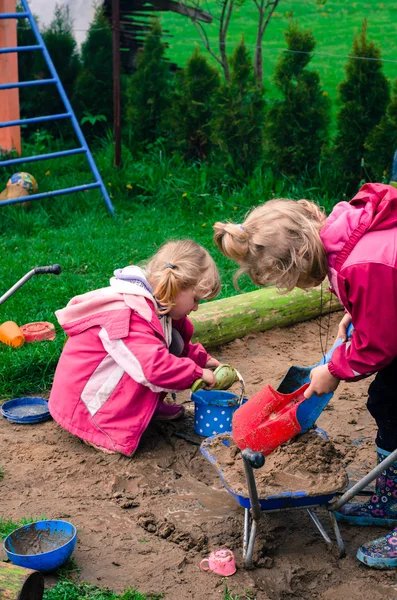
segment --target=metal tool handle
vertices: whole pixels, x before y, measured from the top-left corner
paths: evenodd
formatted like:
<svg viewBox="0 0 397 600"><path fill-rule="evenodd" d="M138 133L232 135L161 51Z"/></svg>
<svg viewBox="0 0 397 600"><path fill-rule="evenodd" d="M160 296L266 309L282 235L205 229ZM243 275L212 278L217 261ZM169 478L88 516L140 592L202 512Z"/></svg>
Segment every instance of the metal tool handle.
<svg viewBox="0 0 397 600"><path fill-rule="evenodd" d="M41 267L37 267L33 269L27 273L16 283L2 296L0 298L0 305L4 302L10 297L32 277L37 274L46 274L44 273L53 274L60 274L62 269L61 269L60 265L56 264L54 265Z"/></svg>

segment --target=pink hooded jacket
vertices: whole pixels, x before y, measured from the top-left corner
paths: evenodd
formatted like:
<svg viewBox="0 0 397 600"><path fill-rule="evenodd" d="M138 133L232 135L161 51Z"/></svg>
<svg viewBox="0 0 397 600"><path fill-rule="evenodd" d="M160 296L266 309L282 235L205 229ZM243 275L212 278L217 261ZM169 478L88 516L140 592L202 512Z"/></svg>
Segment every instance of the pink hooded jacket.
<svg viewBox="0 0 397 600"><path fill-rule="evenodd" d="M170 335L163 318L159 320L154 299L146 289L127 282L119 282L119 288L123 293L117 292L117 285L96 290L73 298L65 308L56 312L57 319L69 337L65 345L56 369L49 405L51 415L62 427L78 437L108 449L131 455L136 449L143 433L152 418L159 400L167 392L186 389L198 378L202 377L203 369L210 356L200 344L191 344L193 326L187 317L173 322L168 317L168 324L179 331L184 345L181 356L177 357L169 352Z"/></svg>
<svg viewBox="0 0 397 600"><path fill-rule="evenodd" d="M397 355L397 189L391 186L382 184L365 184L350 202L342 202L336 205L320 232L321 238L326 250L329 264L329 278L331 287L345 308L351 314L354 331L351 341L340 346L334 353L328 366L330 373L339 379L350 381L363 378L387 366Z"/></svg>

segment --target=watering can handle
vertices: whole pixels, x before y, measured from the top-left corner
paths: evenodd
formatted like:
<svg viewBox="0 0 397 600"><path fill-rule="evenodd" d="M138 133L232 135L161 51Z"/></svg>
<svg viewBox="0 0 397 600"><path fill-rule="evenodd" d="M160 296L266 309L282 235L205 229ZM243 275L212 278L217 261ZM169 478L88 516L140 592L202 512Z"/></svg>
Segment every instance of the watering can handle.
<svg viewBox="0 0 397 600"><path fill-rule="evenodd" d="M316 366L318 366L326 364L330 361L335 350L337 348L342 344L344 343L341 338L338 338L330 350L327 352ZM346 332L348 341L351 337L352 337L352 335L354 328L351 322L348 327Z"/></svg>

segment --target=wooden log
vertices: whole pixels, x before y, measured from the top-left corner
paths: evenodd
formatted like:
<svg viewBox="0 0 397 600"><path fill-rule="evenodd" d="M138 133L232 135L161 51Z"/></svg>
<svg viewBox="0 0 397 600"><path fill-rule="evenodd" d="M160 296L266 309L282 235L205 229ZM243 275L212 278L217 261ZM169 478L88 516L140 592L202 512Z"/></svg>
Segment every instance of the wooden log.
<svg viewBox="0 0 397 600"><path fill-rule="evenodd" d="M324 283L321 303L321 286L304 291L297 288L288 294L281 294L273 286L232 297L214 301L203 304L198 311L190 316L195 328L193 341L198 341L206 347L211 347L220 345L242 337L249 333L268 330L275 327L283 327L307 320L342 309L338 299L328 291L328 285Z"/></svg>
<svg viewBox="0 0 397 600"><path fill-rule="evenodd" d="M44 592L44 576L39 572L28 569L11 564L0 562L0 596L1 600L42 600Z"/></svg>

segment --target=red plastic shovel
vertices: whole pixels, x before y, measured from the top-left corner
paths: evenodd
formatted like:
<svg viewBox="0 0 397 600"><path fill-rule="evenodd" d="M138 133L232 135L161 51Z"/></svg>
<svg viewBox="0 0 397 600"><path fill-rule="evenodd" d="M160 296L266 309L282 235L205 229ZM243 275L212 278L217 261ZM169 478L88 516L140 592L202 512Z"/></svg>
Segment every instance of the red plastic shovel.
<svg viewBox="0 0 397 600"><path fill-rule="evenodd" d="M307 400L303 394L310 384L310 372L315 367L329 362L335 349L342 344L342 340L338 340L329 352L315 365L311 367L291 367L276 391L269 384L262 388L234 413L232 424L232 432L235 443L242 450L248 448L254 451L260 452L266 456L283 443L313 427L317 419L332 397L333 392L319 396L315 394ZM347 332L347 337L351 337L352 327L350 326Z"/></svg>

